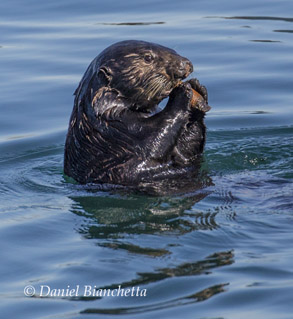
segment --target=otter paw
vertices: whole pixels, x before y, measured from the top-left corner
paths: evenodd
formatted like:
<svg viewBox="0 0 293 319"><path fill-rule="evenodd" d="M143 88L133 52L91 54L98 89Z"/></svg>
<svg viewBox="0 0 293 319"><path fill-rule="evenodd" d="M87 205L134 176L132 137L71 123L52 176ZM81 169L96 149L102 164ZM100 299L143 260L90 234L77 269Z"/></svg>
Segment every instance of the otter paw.
<svg viewBox="0 0 293 319"><path fill-rule="evenodd" d="M177 98L177 99L181 98L180 99L184 100L185 103L183 104L190 104L191 101L193 96L192 88L189 82L182 82L171 92L172 96Z"/></svg>
<svg viewBox="0 0 293 319"><path fill-rule="evenodd" d="M193 96L192 85L191 87L190 83L186 82L184 83L182 84L184 85L182 85L185 91L185 94L187 98L191 100Z"/></svg>
<svg viewBox="0 0 293 319"><path fill-rule="evenodd" d="M186 106L188 111L192 110L194 106L193 107L194 99L194 92L190 83L188 82L183 82L181 86L182 90L183 90L182 92L184 96L184 103Z"/></svg>

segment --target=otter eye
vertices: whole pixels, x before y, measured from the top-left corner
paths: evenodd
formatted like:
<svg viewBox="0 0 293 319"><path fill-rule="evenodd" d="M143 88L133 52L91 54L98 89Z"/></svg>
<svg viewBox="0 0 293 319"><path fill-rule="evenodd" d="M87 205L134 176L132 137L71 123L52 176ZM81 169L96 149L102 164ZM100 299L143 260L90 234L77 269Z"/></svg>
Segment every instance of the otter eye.
<svg viewBox="0 0 293 319"><path fill-rule="evenodd" d="M144 60L149 63L153 60L153 57L150 53L146 53L144 56Z"/></svg>

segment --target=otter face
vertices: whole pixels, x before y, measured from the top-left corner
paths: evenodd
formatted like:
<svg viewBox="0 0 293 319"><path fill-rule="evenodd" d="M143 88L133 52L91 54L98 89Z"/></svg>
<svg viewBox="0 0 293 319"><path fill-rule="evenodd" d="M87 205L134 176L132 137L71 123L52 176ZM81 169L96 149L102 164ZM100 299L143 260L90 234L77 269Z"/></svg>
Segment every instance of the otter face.
<svg viewBox="0 0 293 319"><path fill-rule="evenodd" d="M108 86L116 89L131 102L133 109L144 111L148 111L157 105L162 99L166 98L177 85L193 71L192 63L187 59L177 54L174 50L155 44L142 41L131 41L125 41L117 43L109 47L100 54L100 65L99 72L102 72L108 81Z"/></svg>

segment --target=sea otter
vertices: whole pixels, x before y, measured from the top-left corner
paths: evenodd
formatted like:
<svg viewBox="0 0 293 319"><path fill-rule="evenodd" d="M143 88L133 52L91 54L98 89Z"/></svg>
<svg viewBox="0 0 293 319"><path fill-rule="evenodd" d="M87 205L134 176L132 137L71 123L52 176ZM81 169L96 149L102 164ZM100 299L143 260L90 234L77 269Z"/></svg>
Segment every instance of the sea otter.
<svg viewBox="0 0 293 319"><path fill-rule="evenodd" d="M186 178L194 169L198 169L200 155L204 149L206 128L203 121L205 113L210 108L207 104L207 90L195 79L182 82L193 70L193 65L188 59L179 55L173 50L160 45L143 41L130 40L116 43L107 48L94 59L89 66L75 92L75 99L66 140L64 160L64 173L81 184L92 183L119 185L139 188L141 185L164 180L172 180L175 185L177 180ZM158 110L158 104L169 95L168 103L163 110ZM194 90L198 92L203 96L194 103Z"/></svg>

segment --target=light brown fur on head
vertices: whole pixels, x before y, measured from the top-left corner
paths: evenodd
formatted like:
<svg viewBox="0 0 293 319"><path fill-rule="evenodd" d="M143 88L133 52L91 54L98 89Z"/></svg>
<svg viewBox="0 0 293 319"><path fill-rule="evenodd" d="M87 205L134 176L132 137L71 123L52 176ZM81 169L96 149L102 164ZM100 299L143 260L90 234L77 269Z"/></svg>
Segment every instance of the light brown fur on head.
<svg viewBox="0 0 293 319"><path fill-rule="evenodd" d="M101 54L101 62L100 71L108 82L107 86L117 90L120 94L128 99L133 109L137 110L146 111L156 106L161 100L169 95L172 89L178 85L179 81L188 76L193 69L191 62L185 58L181 57L174 51L165 47L141 41L128 41L127 48L122 42L115 45L111 48ZM107 55L107 59L103 58Z"/></svg>

